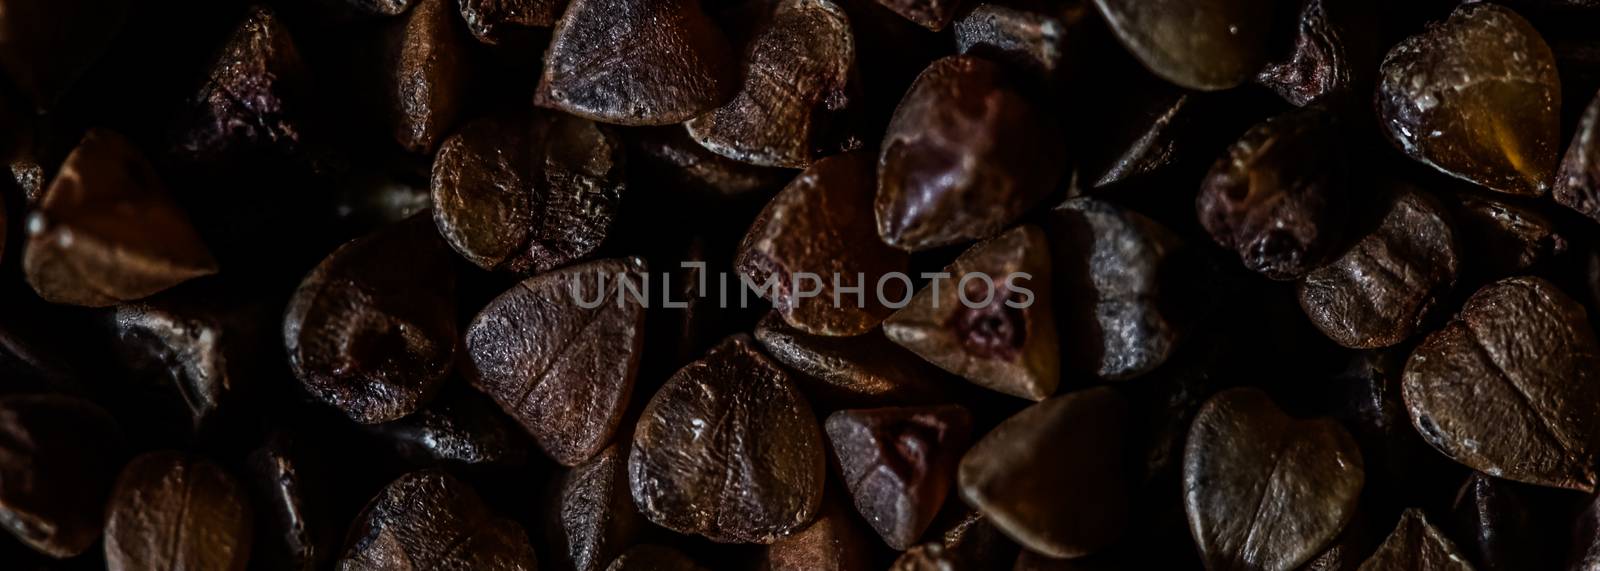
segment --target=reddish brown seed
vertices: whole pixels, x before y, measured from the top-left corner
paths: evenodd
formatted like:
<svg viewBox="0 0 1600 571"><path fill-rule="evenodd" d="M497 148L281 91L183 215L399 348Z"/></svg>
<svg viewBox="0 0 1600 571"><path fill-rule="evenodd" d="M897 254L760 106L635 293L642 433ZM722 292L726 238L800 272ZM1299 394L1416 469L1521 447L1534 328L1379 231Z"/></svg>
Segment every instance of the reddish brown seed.
<svg viewBox="0 0 1600 571"><path fill-rule="evenodd" d="M223 469L206 460L172 451L150 452L136 458L123 469L118 479L107 510L104 545L107 567L110 571L161 569L202 571L243 571L250 560L252 537L252 516L248 497L243 487Z"/></svg>
<svg viewBox="0 0 1600 571"><path fill-rule="evenodd" d="M1216 162L1202 184L1196 207L1201 223L1219 245L1236 252L1246 267L1277 280L1294 280L1320 265L1337 244L1339 230L1345 223L1347 166L1342 138L1334 115L1322 108L1308 108L1277 116L1250 129Z"/></svg>
<svg viewBox="0 0 1600 571"><path fill-rule="evenodd" d="M816 159L861 144L848 133L847 112L861 104L855 100L855 45L846 12L830 0L783 0L776 5L770 20L746 47L738 92L725 105L685 123L691 137L711 151L740 161L763 166L803 168Z"/></svg>
<svg viewBox="0 0 1600 571"><path fill-rule="evenodd" d="M823 503L823 508L815 520L805 528L781 539L764 549L756 571L866 571L877 568L873 565L873 547L870 543L870 533L862 526L859 518L837 494L830 493Z"/></svg>
<svg viewBox="0 0 1600 571"><path fill-rule="evenodd" d="M1041 400L1055 393L1060 380L1060 358L1051 300L1051 266L1044 232L1033 226L1023 226L972 247L943 272L949 277L931 282L915 295L908 304L885 321L884 332L893 341L942 368L988 388L1022 398Z"/></svg>
<svg viewBox="0 0 1600 571"><path fill-rule="evenodd" d="M1363 460L1354 440L1342 426L1332 419L1300 420L1285 414L1262 390L1241 387L1216 394L1201 408L1190 427L1184 452L1183 482L1184 504L1193 537L1208 570L1295 569L1320 553L1354 517L1365 479Z"/></svg>
<svg viewBox="0 0 1600 571"><path fill-rule="evenodd" d="M952 20L961 2L960 0L878 0L878 3L913 22L935 32L943 30Z"/></svg>
<svg viewBox="0 0 1600 571"><path fill-rule="evenodd" d="M409 569L536 569L538 563L524 531L515 521L496 516L471 487L441 470L424 470L406 474L388 485L367 505L350 530L344 551L337 564L338 569L351 571Z"/></svg>
<svg viewBox="0 0 1600 571"><path fill-rule="evenodd" d="M698 0L572 0L554 31L554 37L546 53L544 70L534 103L597 121L628 125L663 125L682 122L720 106L733 84L734 65L727 42L716 26L702 11Z"/></svg>
<svg viewBox="0 0 1600 571"><path fill-rule="evenodd" d="M1256 74L1256 81L1272 89L1293 105L1304 106L1332 93L1352 90L1359 78L1366 86L1370 73L1365 66L1377 64L1375 50L1368 50L1363 37L1371 32L1362 26L1376 25L1367 11L1370 0L1331 2L1324 0L1304 0L1299 13L1293 48L1288 57L1270 62Z"/></svg>
<svg viewBox="0 0 1600 571"><path fill-rule="evenodd" d="M1443 172L1499 192L1540 196L1549 189L1559 160L1561 88L1554 55L1531 24L1511 10L1490 2L1463 3L1449 18L1396 45L1384 58L1379 76L1377 111L1390 139L1407 155Z"/></svg>
<svg viewBox="0 0 1600 571"><path fill-rule="evenodd" d="M827 419L826 430L857 509L891 548L904 550L912 546L932 522L955 478L956 467L971 437L971 418L966 409L955 405L942 406L846 410L834 413Z"/></svg>
<svg viewBox="0 0 1600 571"><path fill-rule="evenodd" d="M1589 325L1584 308L1549 282L1537 277L1513 277L1485 286L1469 298L1456 319L1421 342L1405 365L1403 394L1414 425L1425 441L1456 462L1503 479L1592 492L1597 484L1596 461L1600 456L1600 355L1600 342Z"/></svg>
<svg viewBox="0 0 1600 571"><path fill-rule="evenodd" d="M1122 473L1122 436L1126 429L1128 407L1124 399L1110 388L1100 387L1053 397L1021 411L992 430L967 452L959 466L959 487L964 499L1007 535L1029 550L1059 558L1085 556L1108 546L1121 535L1128 519L1127 485Z"/></svg>
<svg viewBox="0 0 1600 571"><path fill-rule="evenodd" d="M556 25L568 0L460 0L460 11L468 29L479 41L490 44L500 43L507 36L528 28L547 28Z"/></svg>
<svg viewBox="0 0 1600 571"><path fill-rule="evenodd" d="M947 391L938 382L949 377L946 373L891 341L878 329L854 337L835 337L811 335L790 327L775 311L762 318L756 327L755 337L774 359L804 375L800 379L805 393L827 408L826 404L842 404L850 406L913 402L933 402Z"/></svg>
<svg viewBox="0 0 1600 571"><path fill-rule="evenodd" d="M1359 567L1360 571L1392 571L1415 570L1442 571L1468 571L1475 569L1449 538L1431 524L1421 510L1413 508L1404 512L1394 530L1372 556Z"/></svg>
<svg viewBox="0 0 1600 571"><path fill-rule="evenodd" d="M635 296L647 291L644 261L634 258L590 262L529 278L490 302L469 325L464 338L471 362L466 373L472 385L492 397L507 414L517 419L548 455L563 465L574 466L597 454L611 440L631 397L642 344L645 302Z"/></svg>
<svg viewBox="0 0 1600 571"><path fill-rule="evenodd" d="M577 571L601 571L627 548L644 529L644 521L634 507L627 476L628 448L626 441L611 446L584 463L568 470L559 477L555 499L547 506L545 532L553 553L546 553L557 560L557 569Z"/></svg>
<svg viewBox="0 0 1600 571"><path fill-rule="evenodd" d="M217 56L200 91L191 102L194 108L187 130L177 142L181 152L192 158L205 159L239 150L268 149L284 152L293 152L301 142L311 89L310 75L288 30L270 8L255 6L249 11Z"/></svg>
<svg viewBox="0 0 1600 571"><path fill-rule="evenodd" d="M386 74L383 87L389 122L396 141L406 150L419 154L430 154L456 124L465 101L469 68L467 35L462 30L458 15L451 0L420 0L389 33L385 65Z"/></svg>
<svg viewBox="0 0 1600 571"><path fill-rule="evenodd" d="M1559 203L1600 222L1600 94L1588 104L1579 122L1572 140L1560 165L1554 183L1553 198Z"/></svg>
<svg viewBox="0 0 1600 571"><path fill-rule="evenodd" d="M740 334L724 341L704 358L679 370L650 401L637 424L629 465L632 494L640 512L657 524L680 533L702 535L716 542L769 544L811 522L821 503L825 472L825 457L821 434L810 405L790 383L787 372L758 352L752 340Z"/></svg>
<svg viewBox="0 0 1600 571"><path fill-rule="evenodd" d="M439 231L456 251L480 268L528 274L543 272L575 262L591 254L606 238L625 190L622 142L590 121L558 113L520 114L493 116L473 121L444 142L433 164L431 189Z"/></svg>
<svg viewBox="0 0 1600 571"><path fill-rule="evenodd" d="M343 245L328 256L301 282L287 308L283 330L290 367L310 393L358 422L371 424L399 419L419 409L447 376L455 357L457 341L454 273L448 248L436 232L429 213L425 212Z"/></svg>
<svg viewBox="0 0 1600 571"><path fill-rule="evenodd" d="M28 222L28 239L23 261L26 278L40 296L50 302L99 307L143 298L188 280L215 273L218 266L181 209L172 201L152 166L126 138L108 131L90 131L69 155Z"/></svg>
<svg viewBox="0 0 1600 571"><path fill-rule="evenodd" d="M0 527L33 549L55 558L73 557L86 551L100 539L106 503L122 453L116 422L106 411L87 401L60 395L19 395L0 398Z"/></svg>
<svg viewBox="0 0 1600 571"><path fill-rule="evenodd" d="M1412 189L1399 188L1394 196L1383 199L1388 203L1378 227L1329 264L1307 274L1298 285L1299 303L1313 324L1334 341L1346 347L1371 349L1395 345L1414 335L1440 299L1455 287L1461 253L1446 213L1436 199Z"/></svg>
<svg viewBox="0 0 1600 571"><path fill-rule="evenodd" d="M855 336L874 329L892 310L883 303L906 299L907 280L894 278L888 274L908 272L909 256L878 241L871 216L873 164L866 153L852 153L822 159L795 179L763 209L741 243L735 263L743 279L760 288L788 324L807 333L831 336ZM861 287L859 295L842 289ZM821 289L813 296L805 296L814 287Z"/></svg>
<svg viewBox="0 0 1600 571"><path fill-rule="evenodd" d="M920 75L897 107L883 142L878 169L878 193L875 205L879 234L886 243L910 252L992 237L1054 191L1061 177L1064 151L1052 118L1010 86L1001 67L973 56L952 56L935 61Z"/></svg>
<svg viewBox="0 0 1600 571"><path fill-rule="evenodd" d="M1225 89L1237 86L1256 74L1267 61L1278 7L1287 4L1270 0L1095 0L1095 4L1123 45L1153 73L1186 88L1209 91Z"/></svg>

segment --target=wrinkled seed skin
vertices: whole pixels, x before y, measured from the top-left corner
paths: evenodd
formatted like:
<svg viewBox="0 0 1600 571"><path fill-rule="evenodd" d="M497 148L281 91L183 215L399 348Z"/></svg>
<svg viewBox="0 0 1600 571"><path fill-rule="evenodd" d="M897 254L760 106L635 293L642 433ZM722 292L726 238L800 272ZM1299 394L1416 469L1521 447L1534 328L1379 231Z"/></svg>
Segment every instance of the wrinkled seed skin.
<svg viewBox="0 0 1600 571"><path fill-rule="evenodd" d="M303 109L311 90L309 73L288 29L271 9L258 6L252 8L223 47L198 94L191 103L195 108L192 125L179 142L180 151L192 157L204 159L238 149L268 148L291 152L300 144L303 129L302 118L307 110Z"/></svg>
<svg viewBox="0 0 1600 571"><path fill-rule="evenodd" d="M714 110L684 123L691 137L712 152L758 166L804 168L817 157L838 151L845 136L847 111L860 105L855 99L855 44L846 12L831 0L784 0L778 3L769 23L757 34L745 52L740 85L731 100Z"/></svg>
<svg viewBox="0 0 1600 571"><path fill-rule="evenodd" d="M718 107L732 87L735 67L726 38L702 11L698 0L572 0L555 28L554 37L546 53L544 69L534 103L600 122L627 125L664 125L682 122Z"/></svg>
<svg viewBox="0 0 1600 571"><path fill-rule="evenodd" d="M283 331L291 369L313 395L360 423L371 424L399 419L419 409L447 376L455 357L457 341L456 312L454 299L455 279L447 246L435 230L429 212L422 213L345 244L328 256L301 282L287 308Z"/></svg>
<svg viewBox="0 0 1600 571"><path fill-rule="evenodd" d="M1424 339L1408 359L1403 378L1403 395L1414 425L1429 444L1459 463L1494 476L1527 483L1591 492L1596 484L1597 447L1600 443L1600 343L1589 325L1583 307L1542 278L1516 276L1483 287L1469 299L1456 320Z"/></svg>
<svg viewBox="0 0 1600 571"><path fill-rule="evenodd" d="M527 274L544 272L584 258L596 250L608 234L626 188L623 173L624 152L619 139L590 121L555 112L489 117L471 122L444 142L432 166L431 192L438 229L456 252L480 268Z"/></svg>
<svg viewBox="0 0 1600 571"><path fill-rule="evenodd" d="M1082 19L1083 10L1075 7L1035 11L997 4L981 3L961 15L955 22L954 32L958 53L974 55L994 59L1027 71L1042 79L1049 79L1064 66L1067 58L1069 28Z"/></svg>
<svg viewBox="0 0 1600 571"><path fill-rule="evenodd" d="M217 264L182 210L171 199L152 166L126 138L107 130L91 130L63 163L28 222L23 267L26 278L41 298L54 303L99 307L144 298L188 280L218 272Z"/></svg>
<svg viewBox="0 0 1600 571"><path fill-rule="evenodd" d="M56 558L73 557L90 549L101 537L105 506L122 452L116 422L106 411L86 401L56 394L0 397L0 527L34 550Z"/></svg>
<svg viewBox="0 0 1600 571"><path fill-rule="evenodd" d="M1057 558L1075 558L1095 553L1120 538L1128 522L1128 495L1120 461L1122 441L1128 419L1127 401L1108 387L1099 387L1053 397L1024 409L989 432L968 451L960 463L958 480L961 496L995 526L1026 549Z"/></svg>
<svg viewBox="0 0 1600 571"><path fill-rule="evenodd" d="M1600 94L1587 106L1577 126L1576 131L1557 172L1552 194L1555 201L1596 221L1600 221Z"/></svg>
<svg viewBox="0 0 1600 571"><path fill-rule="evenodd" d="M813 335L854 336L869 332L893 311L882 302L906 298L906 281L882 278L887 274L909 272L909 255L877 240L871 215L873 164L869 154L851 153L823 159L802 173L772 199L753 222L738 249L735 267L753 286L776 281L776 286L763 294L790 326ZM822 281L820 294L804 298L794 289L796 273L811 272ZM841 289L855 286L864 288L861 297ZM802 289L814 285L812 281L800 280Z"/></svg>
<svg viewBox="0 0 1600 571"><path fill-rule="evenodd" d="M554 505L550 507L546 533L557 552L550 555L558 560L557 568L578 571L601 571L623 552L644 528L644 521L634 507L628 481L627 466L629 454L626 443L619 443L609 447L584 463L574 467L560 476Z"/></svg>
<svg viewBox="0 0 1600 571"><path fill-rule="evenodd" d="M742 335L729 338L701 359L679 370L648 403L637 426L629 462L630 485L638 510L654 523L680 533L700 535L720 543L769 543L808 524L820 508L825 469L822 435L808 402L790 383L787 373L756 350L754 341Z"/></svg>
<svg viewBox="0 0 1600 571"><path fill-rule="evenodd" d="M503 37L519 29L552 27L559 19L568 0L459 0L461 15L471 33L482 43L499 44Z"/></svg>
<svg viewBox="0 0 1600 571"><path fill-rule="evenodd" d="M1268 63L1256 76L1256 81L1272 89L1294 106L1303 107L1329 94L1349 90L1358 73L1347 43L1361 40L1354 37L1367 31L1341 27L1340 10L1357 10L1363 2L1371 0L1332 1L1334 13L1330 15L1329 0L1306 0L1300 10L1293 48L1288 58Z"/></svg>
<svg viewBox="0 0 1600 571"><path fill-rule="evenodd" d="M1190 428L1184 454L1184 497L1190 528L1207 569L1214 571L1239 569L1292 570L1311 559L1336 538L1354 516L1364 482L1364 463L1355 442L1345 429L1332 419L1298 420L1287 415L1261 390L1246 388L1221 392L1203 406Z"/></svg>
<svg viewBox="0 0 1600 571"><path fill-rule="evenodd" d="M125 467L118 479L107 511L104 546L107 568L112 571L160 569L202 571L243 571L249 562L252 544L252 514L246 491L231 475L209 461L177 452L163 451L148 453L136 458Z"/></svg>
<svg viewBox="0 0 1600 571"><path fill-rule="evenodd" d="M1199 286L1174 282L1182 268L1177 267L1189 254L1173 232L1144 216L1097 199L1079 198L1066 201L1051 212L1050 230L1057 299L1074 301L1057 303L1057 317L1067 349L1063 358L1069 368L1109 380L1131 379L1155 369L1166 361L1183 339L1189 324L1165 300L1178 297L1182 293L1172 286L1193 289Z"/></svg>
<svg viewBox="0 0 1600 571"><path fill-rule="evenodd" d="M387 486L369 503L350 530L345 549L335 567L341 571L411 569L536 571L537 566L535 555L523 529L514 521L496 516L470 486L444 472L436 470L423 470L404 475Z"/></svg>
<svg viewBox="0 0 1600 571"><path fill-rule="evenodd" d="M519 422L549 456L565 466L577 466L604 448L616 430L631 396L643 341L644 305L628 291L643 291L646 268L642 259L628 258L592 262L528 278L488 304L470 324L464 337L470 363L467 375L472 385L493 398L500 408ZM599 301L595 307L585 308L579 304Z"/></svg>
<svg viewBox="0 0 1600 571"><path fill-rule="evenodd" d="M389 32L393 35L385 63L387 71L385 90L389 120L396 142L407 151L423 155L431 154L437 146L456 125L464 105L470 64L467 37L452 0L420 0L415 7L405 14L396 28Z"/></svg>
<svg viewBox="0 0 1600 571"><path fill-rule="evenodd" d="M1402 152L1445 173L1499 192L1540 196L1550 189L1559 157L1561 91L1554 56L1537 31L1527 21L1509 9L1488 2L1463 4L1444 22L1431 24L1427 30L1396 45L1382 61L1377 96L1378 114L1388 136Z"/></svg>
<svg viewBox="0 0 1600 571"><path fill-rule="evenodd" d="M910 548L932 522L954 480L960 457L971 437L971 415L959 405L945 405L936 407L863 409L838 411L828 417L825 428L857 510L892 549L901 550Z"/></svg>
<svg viewBox="0 0 1600 571"><path fill-rule="evenodd" d="M1203 183L1196 205L1201 224L1220 246L1235 251L1246 267L1277 280L1294 280L1322 264L1329 251L1335 246L1346 200L1344 147L1332 117L1326 110L1308 109L1277 116L1252 128L1215 163Z"/></svg>
<svg viewBox="0 0 1600 571"><path fill-rule="evenodd" d="M951 22L961 4L961 0L877 0L878 3L904 18L934 32L942 31Z"/></svg>
<svg viewBox="0 0 1600 571"><path fill-rule="evenodd" d="M1403 571L1412 570L1435 571L1469 571L1474 568L1443 533L1429 522L1421 510L1413 508L1404 512L1395 528L1372 556L1360 566L1359 571Z"/></svg>
<svg viewBox="0 0 1600 571"><path fill-rule="evenodd" d="M1455 285L1462 255L1446 214L1436 199L1417 191L1401 190L1392 200L1378 227L1333 261L1307 274L1298 285L1299 303L1313 324L1336 343L1349 348L1367 349L1394 346L1415 334L1437 304Z"/></svg>
<svg viewBox="0 0 1600 571"><path fill-rule="evenodd" d="M995 64L973 56L951 56L936 61L919 75L894 112L883 142L878 167L878 192L875 205L878 233L885 243L912 252L987 238L997 233L1053 192L1061 177L1065 151L1050 113L1029 101L1011 86L1004 70Z"/></svg>
<svg viewBox="0 0 1600 571"><path fill-rule="evenodd" d="M1182 87L1204 91L1227 89L1239 85L1255 75L1268 61L1272 26L1276 21L1275 11L1290 4L1271 0L1095 0L1095 4L1124 46L1155 74Z"/></svg>
<svg viewBox="0 0 1600 571"><path fill-rule="evenodd" d="M1022 226L972 247L943 271L952 277L941 281L936 292L933 282L915 294L908 305L890 316L883 325L884 333L891 340L945 370L989 389L1038 402L1055 393L1060 381L1060 357L1051 298L1051 263L1044 233L1036 226ZM971 309L960 299L961 280L969 273L987 274L995 285L987 304ZM1024 308L1014 308L1006 303L1022 304L1027 297L1006 287L1006 277L1021 273L1031 275L1026 280L1017 275L1016 284L1032 291L1032 304ZM981 289L967 296L975 305L984 302L983 280L972 279L969 286Z"/></svg>

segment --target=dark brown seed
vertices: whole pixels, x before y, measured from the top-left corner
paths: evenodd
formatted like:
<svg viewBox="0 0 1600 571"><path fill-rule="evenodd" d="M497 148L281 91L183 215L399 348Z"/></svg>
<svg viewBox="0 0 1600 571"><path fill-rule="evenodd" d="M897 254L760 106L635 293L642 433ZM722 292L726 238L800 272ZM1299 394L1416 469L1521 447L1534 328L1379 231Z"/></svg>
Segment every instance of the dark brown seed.
<svg viewBox="0 0 1600 571"><path fill-rule="evenodd" d="M480 268L529 274L543 272L575 262L591 254L608 235L626 186L623 174L623 151L620 140L590 121L555 112L486 117L472 122L444 142L434 162L431 183L436 222L441 233L456 251Z"/></svg>
<svg viewBox="0 0 1600 571"><path fill-rule="evenodd" d="M465 102L469 68L467 35L461 28L458 15L451 0L420 0L389 32L384 64L386 72L383 87L388 121L396 141L406 150L418 154L432 154L435 148L456 125Z"/></svg>
<svg viewBox="0 0 1600 571"><path fill-rule="evenodd" d="M701 10L699 0L572 0L554 31L554 37L546 53L543 73L534 103L597 121L628 125L663 125L682 122L718 107L734 84L734 65L727 42L716 26Z"/></svg>
<svg viewBox="0 0 1600 571"><path fill-rule="evenodd" d="M1125 106L1130 98L1135 98L1134 110L1126 118L1116 113L1097 114L1096 120L1108 131L1106 143L1093 145L1086 149L1085 171L1096 189L1157 172L1174 163L1187 149L1185 136L1197 122L1197 116L1207 113L1194 94L1152 78L1147 83L1125 90L1111 91Z"/></svg>
<svg viewBox="0 0 1600 571"><path fill-rule="evenodd" d="M191 102L193 114L178 142L179 149L189 157L203 159L224 155L232 151L263 149L292 152L300 145L311 90L310 75L288 30L270 8L258 6L250 10L218 54L199 93Z"/></svg>
<svg viewBox="0 0 1600 571"><path fill-rule="evenodd" d="M982 57L1007 64L1048 81L1067 65L1068 49L1068 36L1087 15L1087 3L1071 3L1059 8L1036 10L998 4L982 3L963 13L955 22L954 33L958 53Z"/></svg>
<svg viewBox="0 0 1600 571"><path fill-rule="evenodd" d="M1060 380L1060 358L1051 299L1051 263L1044 233L1035 226L1023 226L972 247L944 270L945 279L936 278L912 298L908 305L888 318L883 325L886 337L937 366L990 389L1031 400L1041 400L1055 393Z"/></svg>
<svg viewBox="0 0 1600 571"><path fill-rule="evenodd" d="M951 22L962 0L876 0L880 4L907 19L930 30L937 32L942 30Z"/></svg>
<svg viewBox="0 0 1600 571"><path fill-rule="evenodd" d="M117 427L111 416L96 405L72 397L39 395L0 397L0 526L36 551L58 558L73 557L86 551L100 539L105 504L122 453Z"/></svg>
<svg viewBox="0 0 1600 571"><path fill-rule="evenodd" d="M644 521L634 506L627 477L628 448L626 442L620 442L609 447L584 463L570 469L559 477L555 499L546 510L546 536L550 544L548 555L556 560L556 569L575 571L601 571L624 551L644 529Z"/></svg>
<svg viewBox="0 0 1600 571"><path fill-rule="evenodd" d="M1534 208L1493 196L1462 196L1455 220L1458 222L1465 249L1475 254L1466 261L1471 269L1491 277L1499 277L1520 273L1558 256L1567 250L1567 239L1558 230L1553 220Z"/></svg>
<svg viewBox="0 0 1600 571"><path fill-rule="evenodd" d="M1359 511L1346 526L1334 542L1300 568L1301 571L1358 571L1364 557L1373 549L1377 538L1372 538L1366 530L1362 515Z"/></svg>
<svg viewBox="0 0 1600 571"><path fill-rule="evenodd" d="M1600 94L1588 104L1579 122L1572 140L1560 165L1554 183L1553 197L1557 202L1600 222Z"/></svg>
<svg viewBox="0 0 1600 571"><path fill-rule="evenodd" d="M1531 507L1522 484L1501 480L1476 472L1469 477L1456 496L1446 527L1457 530L1455 537L1462 540L1459 546L1462 552L1472 555L1479 568L1493 570L1505 570L1558 567L1559 557L1554 556L1558 549L1550 549L1551 540L1559 534L1544 531L1541 520Z"/></svg>
<svg viewBox="0 0 1600 571"><path fill-rule="evenodd" d="M1235 87L1255 75L1267 62L1273 25L1279 20L1275 13L1284 3L1267 0L1095 0L1096 5L1124 46L1155 74L1186 88L1209 91Z"/></svg>
<svg viewBox="0 0 1600 571"><path fill-rule="evenodd" d="M12 82L31 98L34 106L43 109L52 108L57 100L109 47L122 29L132 3L125 0L69 0L42 2L34 0L8 0L0 3L0 65Z"/></svg>
<svg viewBox="0 0 1600 571"><path fill-rule="evenodd" d="M1396 45L1382 61L1377 98L1378 112L1391 140L1406 154L1446 173L1497 191L1538 196L1550 188L1559 155L1561 90L1553 53L1530 23L1512 11L1492 3L1463 4L1448 19Z"/></svg>
<svg viewBox="0 0 1600 571"><path fill-rule="evenodd" d="M468 29L479 41L490 44L500 44L507 36L528 28L548 28L556 25L568 0L461 0L459 8Z"/></svg>
<svg viewBox="0 0 1600 571"><path fill-rule="evenodd" d="M847 113L860 105L855 96L855 44L848 19L843 9L830 0L784 0L777 3L770 20L752 40L745 51L738 90L728 103L684 123L691 137L711 151L733 159L762 166L804 168L817 158L861 144L848 132Z"/></svg>
<svg viewBox="0 0 1600 571"><path fill-rule="evenodd" d="M1431 571L1471 571L1473 567L1450 540L1429 522L1421 510L1407 509L1393 531L1373 555L1359 567L1361 571L1397 571L1408 570Z"/></svg>
<svg viewBox="0 0 1600 571"><path fill-rule="evenodd" d="M1308 108L1281 115L1252 128L1230 148L1227 155L1216 162L1202 184L1196 207L1201 223L1219 245L1236 252L1245 266L1276 280L1294 280L1319 266L1337 243L1339 228L1344 225L1348 165L1345 158L1344 145L1333 115L1323 108Z"/></svg>
<svg viewBox="0 0 1600 571"><path fill-rule="evenodd" d="M1184 497L1191 531L1207 568L1216 571L1232 569L1292 570L1311 559L1334 540L1355 514L1364 479L1362 457L1352 437L1332 419L1302 420L1289 417L1258 389L1231 389L1215 396L1200 410L1189 432L1184 459Z"/></svg>
<svg viewBox="0 0 1600 571"><path fill-rule="evenodd" d="M866 571L877 568L874 564L870 533L861 524L859 517L849 508L848 503L835 494L831 494L823 501L823 507L816 520L803 529L781 539L765 548L756 571Z"/></svg>
<svg viewBox="0 0 1600 571"><path fill-rule="evenodd" d="M951 56L936 61L921 73L896 109L884 139L878 167L878 192L875 205L879 234L886 243L911 252L977 240L993 236L1052 193L1061 179L1065 153L1052 118L1010 85L1004 71L997 65L973 56Z"/></svg>
<svg viewBox="0 0 1600 571"><path fill-rule="evenodd" d="M866 153L851 153L823 159L800 175L766 205L742 241L735 263L743 279L759 288L789 325L812 335L853 336L869 332L893 311L884 303L906 299L910 285L890 274L908 272L910 256L877 240L872 217L873 163ZM846 289L860 288L858 293Z"/></svg>
<svg viewBox="0 0 1600 571"><path fill-rule="evenodd" d="M1000 530L1027 549L1057 558L1081 557L1103 549L1121 536L1128 519L1128 498L1122 466L1122 438L1127 429L1128 406L1124 399L1110 388L1100 387L1054 397L1029 407L997 426L968 450L959 467L959 483L962 496Z"/></svg>
<svg viewBox="0 0 1600 571"><path fill-rule="evenodd" d="M937 399L945 390L936 382L947 376L944 372L892 342L878 329L855 337L834 337L811 335L790 327L775 311L758 322L754 336L774 359L804 375L798 380L805 385L805 393L821 401L851 405L882 404L897 402L928 402Z"/></svg>
<svg viewBox="0 0 1600 571"><path fill-rule="evenodd" d="M793 177L792 171L782 169L761 167L733 160L711 152L691 139L683 126L675 125L665 127L643 128L630 131L630 154L636 156L671 187L682 187L695 192L717 196L732 196L780 186Z"/></svg>
<svg viewBox="0 0 1600 571"><path fill-rule="evenodd" d="M144 298L190 279L215 273L218 266L183 212L172 200L152 167L127 139L111 131L90 131L66 159L28 223L24 267L28 281L40 296L50 302L99 307Z"/></svg>
<svg viewBox="0 0 1600 571"><path fill-rule="evenodd" d="M259 379L260 367L269 366L264 344L271 342L271 331L261 326L272 319L261 305L217 299L200 301L182 296L164 295L151 300L117 306L113 315L113 327L118 339L118 349L125 362L134 370L156 372L171 382L187 404L197 423L207 417Z"/></svg>
<svg viewBox="0 0 1600 571"><path fill-rule="evenodd" d="M368 424L396 420L419 409L446 377L455 357L457 341L454 274L448 248L436 232L428 211L343 245L322 261L300 284L288 306L283 331L291 369L311 394L357 421Z"/></svg>
<svg viewBox="0 0 1600 571"><path fill-rule="evenodd" d="M1186 314L1179 312L1174 302L1204 288L1196 284L1175 281L1199 278L1198 269L1186 267L1193 260L1174 233L1142 215L1099 200L1082 198L1069 200L1052 211L1050 220L1055 292L1061 299L1074 301L1056 305L1066 349L1064 357L1069 368L1110 380L1128 379L1156 369L1169 358L1190 325Z"/></svg>
<svg viewBox="0 0 1600 571"><path fill-rule="evenodd" d="M810 523L820 507L825 473L825 455L820 431L807 401L792 385L785 371L755 350L754 341L741 335L729 338L701 359L679 370L648 403L636 428L629 466L632 495L642 514L657 524L680 533L701 535L721 543L769 543Z"/></svg>
<svg viewBox="0 0 1600 571"><path fill-rule="evenodd" d="M469 465L486 464L514 465L523 463L527 458L528 442L521 427L497 409L492 401L480 394L466 390L448 391L424 408L402 419L373 426L376 432L391 440L402 457L414 463L427 465L442 462L456 462Z"/></svg>
<svg viewBox="0 0 1600 571"><path fill-rule="evenodd" d="M957 465L971 437L971 415L957 404L933 407L909 407L837 411L828 418L825 427L846 483L857 509L891 548L902 550L909 548L931 524L955 478Z"/></svg>
<svg viewBox="0 0 1600 571"><path fill-rule="evenodd" d="M1600 346L1581 306L1544 279L1518 276L1490 284L1472 295L1455 320L1429 336L1414 351L1404 370L1403 393L1415 426L1427 442L1459 463L1497 477L1540 485L1592 491L1596 484L1596 462L1600 457L1600 417Z"/></svg>
<svg viewBox="0 0 1600 571"><path fill-rule="evenodd" d="M1379 226L1334 261L1305 275L1298 287L1299 303L1313 324L1335 342L1350 348L1378 348L1398 344L1416 333L1440 298L1449 293L1457 279L1460 251L1441 205L1432 197L1404 187L1390 198Z"/></svg>
<svg viewBox="0 0 1600 571"><path fill-rule="evenodd" d="M107 510L104 542L107 567L111 571L158 569L205 571L243 571L249 562L252 543L252 517L249 500L243 487L223 469L203 459L172 451L159 451L141 455L124 467L118 479Z"/></svg>
<svg viewBox="0 0 1600 571"><path fill-rule="evenodd" d="M1293 48L1288 57L1268 63L1256 76L1256 81L1272 89L1290 103L1302 107L1332 93L1352 91L1358 77L1367 73L1358 66L1369 63L1352 61L1365 54L1351 52L1370 30L1355 27L1353 22L1367 0L1348 2L1320 0L1304 0L1299 13ZM1372 25L1369 20L1361 24Z"/></svg>
<svg viewBox="0 0 1600 571"><path fill-rule="evenodd" d="M536 558L523 529L514 521L495 515L471 487L442 471L424 470L406 474L388 485L368 504L350 531L344 552L336 566L342 570L445 569L537 569Z"/></svg>
<svg viewBox="0 0 1600 571"><path fill-rule="evenodd" d="M471 364L467 374L472 385L492 397L504 411L519 421L548 455L568 467L584 462L605 447L616 430L630 399L642 347L645 300L635 296L648 291L644 262L636 257L592 262L529 278L489 303L470 324L465 336Z"/></svg>
<svg viewBox="0 0 1600 571"><path fill-rule="evenodd" d="M700 565L676 549L664 546L646 544L633 547L609 565L606 571L706 571Z"/></svg>
<svg viewBox="0 0 1600 571"><path fill-rule="evenodd" d="M249 483L254 491L258 513L257 535L252 547L253 558L265 568L305 571L320 569L326 565L337 546L337 532L325 517L330 511L325 504L323 472L309 469L307 442L278 432L263 446L251 452L247 460L251 476Z"/></svg>

